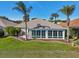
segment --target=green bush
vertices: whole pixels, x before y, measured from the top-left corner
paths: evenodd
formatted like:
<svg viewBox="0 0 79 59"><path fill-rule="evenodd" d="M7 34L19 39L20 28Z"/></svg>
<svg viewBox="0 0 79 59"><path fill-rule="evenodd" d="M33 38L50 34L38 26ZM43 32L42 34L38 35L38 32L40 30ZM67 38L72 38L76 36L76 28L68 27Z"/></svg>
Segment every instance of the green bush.
<svg viewBox="0 0 79 59"><path fill-rule="evenodd" d="M0 37L3 37L4 35L4 30L0 29Z"/></svg>
<svg viewBox="0 0 79 59"><path fill-rule="evenodd" d="M77 31L73 28L70 28L70 38L74 39L72 38L77 37L76 32Z"/></svg>
<svg viewBox="0 0 79 59"><path fill-rule="evenodd" d="M15 34L15 30L14 32L15 28L10 26L8 27L5 28L5 29L8 34L9 35L13 36Z"/></svg>
<svg viewBox="0 0 79 59"><path fill-rule="evenodd" d="M15 35L18 36L20 34L21 30L20 28L16 27L15 30Z"/></svg>
<svg viewBox="0 0 79 59"><path fill-rule="evenodd" d="M9 26L5 28L5 31L9 34L7 35L14 36L18 36L18 35L20 32L20 28Z"/></svg>
<svg viewBox="0 0 79 59"><path fill-rule="evenodd" d="M77 45L79 45L79 40L76 40L75 43Z"/></svg>

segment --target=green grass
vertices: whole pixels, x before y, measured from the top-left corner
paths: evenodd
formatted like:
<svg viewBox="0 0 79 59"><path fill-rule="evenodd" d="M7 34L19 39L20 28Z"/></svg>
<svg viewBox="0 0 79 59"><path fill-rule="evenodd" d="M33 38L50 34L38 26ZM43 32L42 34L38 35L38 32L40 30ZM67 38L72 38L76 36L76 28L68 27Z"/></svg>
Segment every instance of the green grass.
<svg viewBox="0 0 79 59"><path fill-rule="evenodd" d="M22 41L24 42L15 39L11 37L6 37L8 38L0 38L0 57L5 57L3 58L7 57L5 58L10 57L17 57L15 58L20 57L18 58L28 57L32 58L35 57L42 58L47 57L51 58L49 57L57 57L55 58L64 57L62 58L66 57L64 58L68 57L66 58L71 57L79 57L79 48L76 48L65 44L60 42L49 42L45 41L47 42L43 41L34 40L28 41Z"/></svg>

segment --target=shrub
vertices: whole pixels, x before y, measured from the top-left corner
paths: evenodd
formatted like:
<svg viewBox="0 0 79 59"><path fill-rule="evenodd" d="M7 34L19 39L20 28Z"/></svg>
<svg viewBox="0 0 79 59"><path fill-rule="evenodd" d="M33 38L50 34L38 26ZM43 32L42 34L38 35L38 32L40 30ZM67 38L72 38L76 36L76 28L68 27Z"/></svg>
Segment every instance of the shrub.
<svg viewBox="0 0 79 59"><path fill-rule="evenodd" d="M70 38L74 39L72 38L77 37L76 32L76 30L72 28L70 28Z"/></svg>
<svg viewBox="0 0 79 59"><path fill-rule="evenodd" d="M0 29L0 37L3 37L4 35L4 30Z"/></svg>
<svg viewBox="0 0 79 59"><path fill-rule="evenodd" d="M77 45L79 45L79 40L76 40L75 43Z"/></svg>
<svg viewBox="0 0 79 59"><path fill-rule="evenodd" d="M20 34L21 30L20 28L16 27L15 30L15 35L18 36Z"/></svg>
<svg viewBox="0 0 79 59"><path fill-rule="evenodd" d="M13 36L18 36L18 35L20 32L20 28L12 27L13 26L9 26L5 28L5 29L8 34L8 35Z"/></svg>
<svg viewBox="0 0 79 59"><path fill-rule="evenodd" d="M5 29L9 36L10 35L12 36L15 35L15 28L11 26L6 27Z"/></svg>

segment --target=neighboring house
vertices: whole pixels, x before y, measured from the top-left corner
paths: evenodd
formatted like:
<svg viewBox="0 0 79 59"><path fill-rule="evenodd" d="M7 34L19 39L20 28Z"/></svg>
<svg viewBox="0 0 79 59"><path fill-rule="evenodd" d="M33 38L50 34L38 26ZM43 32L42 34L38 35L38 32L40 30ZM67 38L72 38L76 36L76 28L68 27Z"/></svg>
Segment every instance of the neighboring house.
<svg viewBox="0 0 79 59"><path fill-rule="evenodd" d="M69 26L74 28L77 27L78 29L79 25L79 19L73 19L75 20L71 20ZM65 27L67 27L67 22L62 22L58 25Z"/></svg>
<svg viewBox="0 0 79 59"><path fill-rule="evenodd" d="M0 26L3 27L12 26L16 26L18 24L16 23L15 23L10 20L8 20L4 18L0 18Z"/></svg>
<svg viewBox="0 0 79 59"><path fill-rule="evenodd" d="M28 33L28 39L34 39L32 38L43 39L65 39L65 34L66 28L56 24L54 24L46 20L39 19L35 19L33 20L32 20L27 23ZM25 31L25 27L23 22L16 27L20 27L22 31Z"/></svg>
<svg viewBox="0 0 79 59"><path fill-rule="evenodd" d="M18 24L13 22L14 21L8 20L8 18L0 16L0 30L2 30L3 29L5 33L6 36L7 34L4 29L5 27L10 26L16 26Z"/></svg>
<svg viewBox="0 0 79 59"><path fill-rule="evenodd" d="M71 20L69 26L70 27L75 29L76 31L77 36L79 37L79 19L73 19L75 20ZM67 22L63 22L59 24L60 26L67 27Z"/></svg>

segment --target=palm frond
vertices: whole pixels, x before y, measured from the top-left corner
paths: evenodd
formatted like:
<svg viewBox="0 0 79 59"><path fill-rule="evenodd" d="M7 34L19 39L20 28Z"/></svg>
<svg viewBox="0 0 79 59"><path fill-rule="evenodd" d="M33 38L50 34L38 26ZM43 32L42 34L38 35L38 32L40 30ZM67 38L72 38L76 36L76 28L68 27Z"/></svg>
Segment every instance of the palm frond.
<svg viewBox="0 0 79 59"><path fill-rule="evenodd" d="M17 10L21 12L23 11L17 7L15 7L11 9L16 10Z"/></svg>
<svg viewBox="0 0 79 59"><path fill-rule="evenodd" d="M32 6L30 6L27 11L29 14L32 9Z"/></svg>
<svg viewBox="0 0 79 59"><path fill-rule="evenodd" d="M26 8L25 4L21 1L20 1L16 3L17 9L15 6L15 9L19 10L18 9L23 13L25 14L26 12Z"/></svg>
<svg viewBox="0 0 79 59"><path fill-rule="evenodd" d="M62 13L68 16L72 15L72 14L75 9L75 5L70 5L72 6L66 5L68 6L65 6L61 9L60 10Z"/></svg>
<svg viewBox="0 0 79 59"><path fill-rule="evenodd" d="M54 13L50 16L55 17L56 17L56 18L60 16L56 13Z"/></svg>

